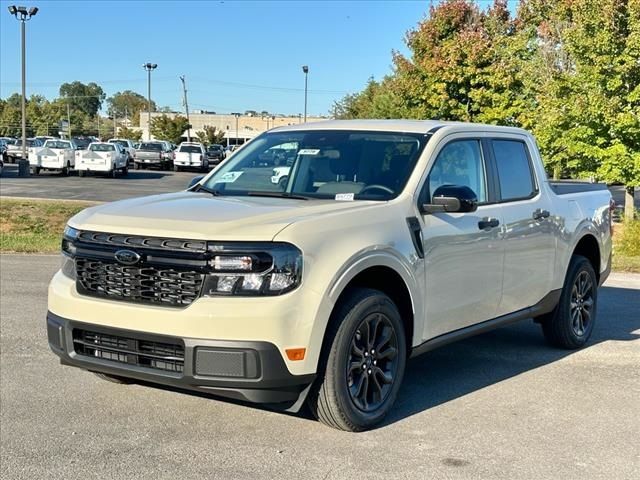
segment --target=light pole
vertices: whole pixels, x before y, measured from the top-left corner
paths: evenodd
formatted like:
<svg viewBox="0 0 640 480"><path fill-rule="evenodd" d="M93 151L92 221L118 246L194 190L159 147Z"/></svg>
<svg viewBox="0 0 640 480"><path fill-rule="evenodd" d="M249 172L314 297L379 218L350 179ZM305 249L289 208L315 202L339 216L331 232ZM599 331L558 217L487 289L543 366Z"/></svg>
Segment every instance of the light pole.
<svg viewBox="0 0 640 480"><path fill-rule="evenodd" d="M304 123L306 123L307 119L307 100L308 88L307 90L308 82L308 76L309 68L307 65L303 65L305 66L302 66L303 73L305 74L305 80L304 101Z"/></svg>
<svg viewBox="0 0 640 480"><path fill-rule="evenodd" d="M235 144L237 147L238 143L239 136L238 129L238 124L239 118L241 115L242 114L236 112L231 114L234 115L236 120L236 139Z"/></svg>
<svg viewBox="0 0 640 480"><path fill-rule="evenodd" d="M23 6L17 7L13 5L8 7L10 14L14 15L16 19L21 22L21 51L22 73L22 97L21 101L22 119L21 125L22 127L22 159L28 162L26 140L26 58L25 35L25 23L38 13L38 7L33 7L28 10Z"/></svg>
<svg viewBox="0 0 640 480"><path fill-rule="evenodd" d="M150 130L151 126L151 71L157 68L157 64L147 63L142 65L144 69L148 71L148 140L151 141L151 134Z"/></svg>

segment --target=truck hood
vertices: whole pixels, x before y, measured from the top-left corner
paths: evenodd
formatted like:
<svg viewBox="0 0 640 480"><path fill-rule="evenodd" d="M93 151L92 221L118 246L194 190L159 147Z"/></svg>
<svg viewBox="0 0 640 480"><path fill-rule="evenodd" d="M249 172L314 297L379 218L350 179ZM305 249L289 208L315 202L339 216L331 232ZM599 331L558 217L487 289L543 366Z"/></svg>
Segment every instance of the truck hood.
<svg viewBox="0 0 640 480"><path fill-rule="evenodd" d="M256 197L215 197L209 194L183 191L175 193L143 197L119 201L89 208L79 213L69 221L69 225L77 229L101 232L203 240L242 241L271 241L283 229L290 224L307 217L314 217L348 209L360 211L374 207L381 202L368 201L346 202L330 200L298 200L282 198Z"/></svg>

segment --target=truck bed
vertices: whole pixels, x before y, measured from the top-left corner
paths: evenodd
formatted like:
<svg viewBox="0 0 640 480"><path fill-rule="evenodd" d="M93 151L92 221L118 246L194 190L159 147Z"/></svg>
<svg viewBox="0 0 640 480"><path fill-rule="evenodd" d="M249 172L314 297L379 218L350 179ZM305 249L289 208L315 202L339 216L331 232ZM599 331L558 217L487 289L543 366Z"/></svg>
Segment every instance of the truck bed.
<svg viewBox="0 0 640 480"><path fill-rule="evenodd" d="M575 181L569 181L550 181L548 182L553 191L558 195L562 195L578 193L607 190L607 185L603 183L595 183Z"/></svg>

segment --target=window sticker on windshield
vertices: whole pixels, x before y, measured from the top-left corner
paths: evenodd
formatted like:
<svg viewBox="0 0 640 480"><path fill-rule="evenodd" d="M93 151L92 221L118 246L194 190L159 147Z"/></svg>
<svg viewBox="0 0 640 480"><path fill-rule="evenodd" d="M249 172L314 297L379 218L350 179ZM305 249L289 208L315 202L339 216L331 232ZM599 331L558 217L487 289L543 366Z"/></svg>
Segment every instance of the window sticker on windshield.
<svg viewBox="0 0 640 480"><path fill-rule="evenodd" d="M244 172L240 171L231 171L224 174L218 179L217 179L216 183L232 183L236 181Z"/></svg>
<svg viewBox="0 0 640 480"><path fill-rule="evenodd" d="M335 200L340 201L353 201L354 199L354 193L339 193L335 195Z"/></svg>
<svg viewBox="0 0 640 480"><path fill-rule="evenodd" d="M317 155L320 153L320 149L301 149L300 151L299 149L298 155Z"/></svg>

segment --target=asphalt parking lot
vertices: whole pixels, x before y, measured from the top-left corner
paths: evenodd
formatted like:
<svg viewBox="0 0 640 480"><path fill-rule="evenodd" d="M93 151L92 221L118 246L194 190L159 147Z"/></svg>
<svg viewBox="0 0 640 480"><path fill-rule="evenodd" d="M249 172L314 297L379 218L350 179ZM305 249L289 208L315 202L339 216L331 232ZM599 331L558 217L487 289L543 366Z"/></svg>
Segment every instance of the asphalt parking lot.
<svg viewBox="0 0 640 480"><path fill-rule="evenodd" d="M5 166L0 183L0 196L65 199L96 201L111 201L140 196L172 192L185 189L192 178L202 174L196 171L179 172L155 170L130 170L127 176L119 176L114 179L103 176L94 175L87 177L78 177L75 173L67 178L55 172L45 172L27 177L17 177L17 166L9 164Z"/></svg>
<svg viewBox="0 0 640 480"><path fill-rule="evenodd" d="M383 426L367 433L351 434L332 430L302 415L292 416L219 400L140 385L121 386L105 382L89 373L60 365L47 346L45 327L47 283L60 263L56 256L1 255L0 260L1 307L0 311L1 425L0 477L10 479L167 478L234 478L374 479L381 478L612 479L638 478L640 456L640 275L613 274L600 292L599 315L590 346L575 353L547 348L537 325L527 321L436 350L410 361L395 410Z"/></svg>

